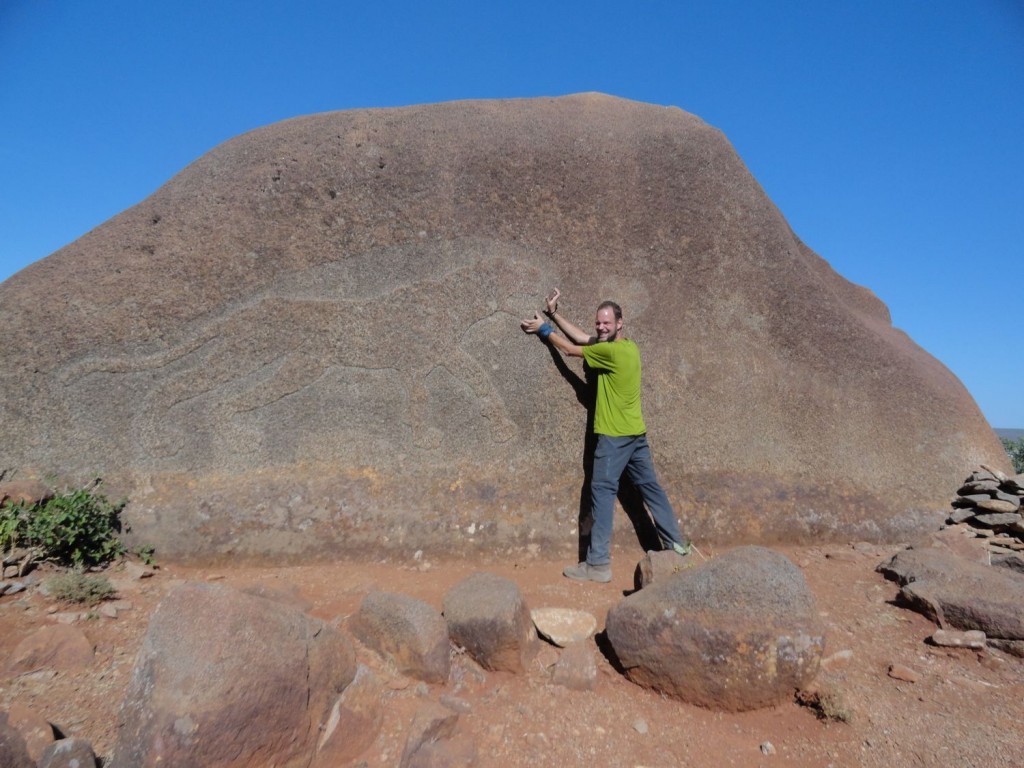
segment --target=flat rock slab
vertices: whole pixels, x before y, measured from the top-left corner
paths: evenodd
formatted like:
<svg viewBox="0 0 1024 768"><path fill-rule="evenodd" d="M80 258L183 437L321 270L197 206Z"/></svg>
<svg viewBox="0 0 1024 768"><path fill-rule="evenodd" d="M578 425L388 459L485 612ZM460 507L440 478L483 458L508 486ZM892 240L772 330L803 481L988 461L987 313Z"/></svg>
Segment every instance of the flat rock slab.
<svg viewBox="0 0 1024 768"><path fill-rule="evenodd" d="M980 630L990 638L1009 640L1024 640L1024 577L1009 568L996 568L971 562L941 549L912 549L903 551L878 566L878 570L902 585L901 595L913 607L928 616L945 629Z"/></svg>
<svg viewBox="0 0 1024 768"><path fill-rule="evenodd" d="M573 643L588 639L594 634L597 628L597 618L585 611L575 609L554 607L535 608L530 613L538 633L543 637L558 646L563 648Z"/></svg>

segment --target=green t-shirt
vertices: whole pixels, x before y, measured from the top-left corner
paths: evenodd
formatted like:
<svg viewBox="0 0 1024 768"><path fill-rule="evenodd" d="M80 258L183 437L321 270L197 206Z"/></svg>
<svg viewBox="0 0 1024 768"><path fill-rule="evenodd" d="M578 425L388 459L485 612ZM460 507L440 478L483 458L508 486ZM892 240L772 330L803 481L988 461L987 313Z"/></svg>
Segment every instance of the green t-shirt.
<svg viewBox="0 0 1024 768"><path fill-rule="evenodd" d="M638 346L630 339L620 339L612 342L600 342L582 347L582 353L587 365L597 373L597 392L594 421L594 433L612 436L632 436L644 434L646 429L641 410L640 396L641 390L641 362Z"/></svg>

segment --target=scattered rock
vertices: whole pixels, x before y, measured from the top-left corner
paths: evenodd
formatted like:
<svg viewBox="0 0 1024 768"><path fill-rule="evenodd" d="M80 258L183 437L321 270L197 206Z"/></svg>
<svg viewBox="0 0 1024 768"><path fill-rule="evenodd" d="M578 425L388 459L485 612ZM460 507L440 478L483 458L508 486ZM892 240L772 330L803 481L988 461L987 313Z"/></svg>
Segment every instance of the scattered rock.
<svg viewBox="0 0 1024 768"><path fill-rule="evenodd" d="M0 765L4 768L36 768L36 761L29 755L25 741L21 734L12 726L8 722L7 712L0 712Z"/></svg>
<svg viewBox="0 0 1024 768"><path fill-rule="evenodd" d="M53 743L56 738L53 727L40 713L22 704L16 702L11 704L7 712L7 723L17 730L24 740L28 753L33 760L39 762L46 747ZM1 759L0 765L5 765Z"/></svg>
<svg viewBox="0 0 1024 768"><path fill-rule="evenodd" d="M43 669L66 671L76 670L90 665L94 658L94 646L80 629L62 624L42 627L31 634L19 643L11 654L7 661L6 670L12 674L22 674Z"/></svg>
<svg viewBox="0 0 1024 768"><path fill-rule="evenodd" d="M334 704L323 728L323 732L317 747L317 754L312 768L329 768L340 765L345 765L356 758L373 744L379 734L383 717L383 687L372 671L360 664L352 683L348 685Z"/></svg>
<svg viewBox="0 0 1024 768"><path fill-rule="evenodd" d="M631 680L694 704L720 710L736 711L768 706L789 697L817 675L825 637L813 596L800 570L785 557L762 547L741 547L628 596L608 611L607 635L616 656Z"/></svg>
<svg viewBox="0 0 1024 768"><path fill-rule="evenodd" d="M986 637L985 633L977 630L961 631L938 629L929 638L934 645L945 647L960 647L974 649L983 649L986 644Z"/></svg>
<svg viewBox="0 0 1024 768"><path fill-rule="evenodd" d="M539 649L539 643L529 609L519 588L514 582L494 574L476 573L453 586L443 600L443 612L452 641L465 650L485 669L495 671L524 672Z"/></svg>
<svg viewBox="0 0 1024 768"><path fill-rule="evenodd" d="M567 608L546 607L532 610L531 616L537 630L540 635L559 647L565 647L573 643L589 639L595 632L597 628L597 618L585 611Z"/></svg>
<svg viewBox="0 0 1024 768"><path fill-rule="evenodd" d="M644 719L640 718L640 719L635 720L632 727L638 733L642 735L646 735L649 731L648 723Z"/></svg>
<svg viewBox="0 0 1024 768"><path fill-rule="evenodd" d="M579 641L567 646L552 670L552 682L568 689L580 691L592 691L597 685L597 668L593 643L585 641Z"/></svg>
<svg viewBox="0 0 1024 768"><path fill-rule="evenodd" d="M1024 575L1024 557L1019 554L997 554L992 556L991 563L994 566L1006 568L1017 573Z"/></svg>
<svg viewBox="0 0 1024 768"><path fill-rule="evenodd" d="M24 504L30 506L45 502L53 498L54 494L53 489L37 480L13 480L0 483L0 506L7 504Z"/></svg>
<svg viewBox="0 0 1024 768"><path fill-rule="evenodd" d="M131 768L142 764L215 765L226 768L274 764L282 768L308 765L316 747L320 729L339 693L354 680L355 670L354 650L342 634L320 621L289 607L216 584L186 583L170 591L151 616L120 711L117 740L109 768Z"/></svg>
<svg viewBox="0 0 1024 768"><path fill-rule="evenodd" d="M0 596L19 593L26 589L26 585L23 581L9 580L7 581L0 581Z"/></svg>
<svg viewBox="0 0 1024 768"><path fill-rule="evenodd" d="M820 665L822 669L832 669L845 666L852 660L854 655L852 650L845 649L836 652L822 659Z"/></svg>
<svg viewBox="0 0 1024 768"><path fill-rule="evenodd" d="M443 706L455 712L462 714L469 714L473 708L471 703L464 699L445 694L439 697L439 703Z"/></svg>
<svg viewBox="0 0 1024 768"><path fill-rule="evenodd" d="M39 762L38 768L96 768L97 762L92 746L88 741L78 738L65 738L54 742L46 748Z"/></svg>
<svg viewBox="0 0 1024 768"><path fill-rule="evenodd" d="M915 549L902 551L876 569L902 584L901 596L907 603L933 620L943 629L981 630L990 638L1024 641L1024 580L1008 569L985 566L959 558L951 553L937 549Z"/></svg>
<svg viewBox="0 0 1024 768"><path fill-rule="evenodd" d="M906 682L915 683L919 681L920 675L917 671L905 665L899 664L891 664L888 669L888 676L894 679Z"/></svg>
<svg viewBox="0 0 1024 768"><path fill-rule="evenodd" d="M693 555L682 556L671 550L662 550L660 551L648 551L638 564L635 579L635 585L638 589L642 589L659 580L667 578L684 570L694 567L697 563Z"/></svg>
<svg viewBox="0 0 1024 768"><path fill-rule="evenodd" d="M988 638L988 645L1016 657L1024 659L1024 640L1004 640L996 638Z"/></svg>
<svg viewBox="0 0 1024 768"><path fill-rule="evenodd" d="M998 530L1002 528L1008 527L1021 519L1020 515L1011 510L1001 509L993 509L993 507L1000 506L1010 506L1005 502L1001 502L992 500L983 507L979 505L978 509L984 509L988 511L988 514L979 514L974 517L975 522L986 527Z"/></svg>
<svg viewBox="0 0 1024 768"><path fill-rule="evenodd" d="M469 766L475 762L475 749L466 751L465 742L460 741L453 744L451 741L460 715L432 701L423 705L414 716L400 761L400 768L440 768L444 766Z"/></svg>
<svg viewBox="0 0 1024 768"><path fill-rule="evenodd" d="M424 602L409 596L383 592L374 590L365 597L359 609L350 619L349 628L355 636L367 646L390 657L402 673L426 682L443 683L447 681L450 673L450 644L447 623L438 611Z"/></svg>
<svg viewBox="0 0 1024 768"><path fill-rule="evenodd" d="M773 744L769 741L764 741L760 746L760 750L762 754L767 755L776 755L776 749Z"/></svg>

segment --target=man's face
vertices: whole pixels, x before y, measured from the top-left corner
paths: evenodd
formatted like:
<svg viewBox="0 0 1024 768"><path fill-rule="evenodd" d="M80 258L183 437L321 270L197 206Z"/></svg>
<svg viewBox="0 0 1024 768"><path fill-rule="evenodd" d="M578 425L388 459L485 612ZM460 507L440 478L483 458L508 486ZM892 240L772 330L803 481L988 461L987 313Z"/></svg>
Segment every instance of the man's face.
<svg viewBox="0 0 1024 768"><path fill-rule="evenodd" d="M614 310L610 307L604 307L597 311L595 322L595 328L598 341L614 341L622 327L622 321L616 318Z"/></svg>

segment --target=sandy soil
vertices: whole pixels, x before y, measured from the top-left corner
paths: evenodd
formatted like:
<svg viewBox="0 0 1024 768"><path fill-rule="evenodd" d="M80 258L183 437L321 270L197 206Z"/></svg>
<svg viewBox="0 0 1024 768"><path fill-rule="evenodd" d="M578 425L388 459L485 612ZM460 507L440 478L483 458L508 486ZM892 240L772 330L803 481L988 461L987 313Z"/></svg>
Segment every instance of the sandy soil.
<svg viewBox="0 0 1024 768"><path fill-rule="evenodd" d="M359 654L386 682L386 716L378 740L360 757L367 768L397 765L412 715L423 702L453 695L464 703L458 731L475 742L480 766L888 766L1024 766L1024 661L997 652L938 648L925 643L935 628L927 619L894 604L898 589L873 570L877 564L899 548L868 545L826 547L779 548L805 572L828 630L826 656L829 661L818 682L850 716L848 722L819 719L813 710L794 701L751 713L723 714L696 708L637 687L620 676L603 656L598 655L598 682L594 692L572 691L551 683L548 669L538 661L527 675L485 673L461 657L447 686L429 686L397 675L367 651ZM621 546L615 551L613 582L607 585L579 584L561 577L562 560L524 558L517 562L443 562L431 561L341 562L293 567L191 567L164 563L152 578L128 582L120 592L133 606L115 618L97 617L76 622L97 648L94 664L79 672L38 672L13 678L0 674L0 708L17 701L40 712L67 734L89 739L100 756L108 756L114 744L117 712L150 613L169 588L183 580L213 580L239 587L257 585L289 594L311 614L341 625L372 587L409 594L440 608L445 591L475 570L488 570L516 581L531 607L562 606L592 611L602 629L607 609L633 588L634 565L643 554L637 547ZM0 598L0 659L36 628L56 621L63 608L34 591ZM913 682L889 676L892 665L903 667ZM551 661L558 655L552 646L541 658Z"/></svg>

